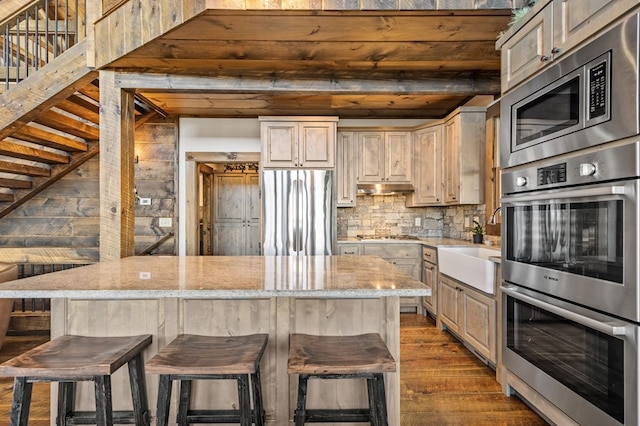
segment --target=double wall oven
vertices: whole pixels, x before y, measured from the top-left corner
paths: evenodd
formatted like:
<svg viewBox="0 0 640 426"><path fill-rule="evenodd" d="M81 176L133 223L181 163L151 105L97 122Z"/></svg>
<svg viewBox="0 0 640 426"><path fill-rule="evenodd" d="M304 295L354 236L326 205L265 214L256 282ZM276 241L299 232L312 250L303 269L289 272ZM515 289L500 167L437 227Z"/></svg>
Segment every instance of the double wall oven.
<svg viewBox="0 0 640 426"><path fill-rule="evenodd" d="M638 346L640 323L640 243L640 160L638 58L639 15L633 15L563 61L549 73L545 72L530 82L525 96L519 89L502 99L503 133L501 160L505 166L502 176L503 365L579 424L636 425L640 422L639 393L640 352Z"/></svg>

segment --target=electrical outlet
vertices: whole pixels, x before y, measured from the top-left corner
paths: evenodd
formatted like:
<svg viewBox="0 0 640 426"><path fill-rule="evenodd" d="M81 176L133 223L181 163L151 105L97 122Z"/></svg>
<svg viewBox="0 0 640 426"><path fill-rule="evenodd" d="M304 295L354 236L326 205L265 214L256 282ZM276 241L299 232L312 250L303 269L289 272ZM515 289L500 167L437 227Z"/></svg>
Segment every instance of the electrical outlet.
<svg viewBox="0 0 640 426"><path fill-rule="evenodd" d="M159 226L162 227L171 227L172 225L172 218L160 218L159 221Z"/></svg>
<svg viewBox="0 0 640 426"><path fill-rule="evenodd" d="M471 219L468 215L464 217L464 228L467 229L471 228Z"/></svg>
<svg viewBox="0 0 640 426"><path fill-rule="evenodd" d="M151 205L152 203L152 199L150 198L139 198L139 205Z"/></svg>
<svg viewBox="0 0 640 426"><path fill-rule="evenodd" d="M416 227L420 227L421 225L421 219L420 217L416 217L415 216L414 223Z"/></svg>

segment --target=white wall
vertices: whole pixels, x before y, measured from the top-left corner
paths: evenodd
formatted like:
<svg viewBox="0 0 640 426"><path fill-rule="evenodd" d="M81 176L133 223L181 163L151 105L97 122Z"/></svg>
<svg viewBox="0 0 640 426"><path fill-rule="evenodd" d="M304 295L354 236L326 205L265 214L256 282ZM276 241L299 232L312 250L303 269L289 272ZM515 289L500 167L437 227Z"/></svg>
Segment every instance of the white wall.
<svg viewBox="0 0 640 426"><path fill-rule="evenodd" d="M187 193L186 186L185 163L188 153L225 152L260 152L261 148L259 123L258 118L240 119L186 118L179 118L179 140L178 144L179 154L178 181L178 255L186 255L186 222L181 219L186 217L186 201L183 195ZM433 120L346 119L341 119L338 123L338 127L411 127L423 124Z"/></svg>

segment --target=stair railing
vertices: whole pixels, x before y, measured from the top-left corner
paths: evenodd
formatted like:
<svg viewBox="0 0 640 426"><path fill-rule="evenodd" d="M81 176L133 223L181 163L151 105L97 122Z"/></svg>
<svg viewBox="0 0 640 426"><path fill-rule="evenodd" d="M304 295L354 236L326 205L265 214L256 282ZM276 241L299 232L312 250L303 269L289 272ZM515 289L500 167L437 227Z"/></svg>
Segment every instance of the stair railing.
<svg viewBox="0 0 640 426"><path fill-rule="evenodd" d="M87 0L36 0L13 16L7 18L0 22L0 36L2 44L2 54L0 58L0 82L4 80L4 90L24 79L86 37L87 33L86 16Z"/></svg>

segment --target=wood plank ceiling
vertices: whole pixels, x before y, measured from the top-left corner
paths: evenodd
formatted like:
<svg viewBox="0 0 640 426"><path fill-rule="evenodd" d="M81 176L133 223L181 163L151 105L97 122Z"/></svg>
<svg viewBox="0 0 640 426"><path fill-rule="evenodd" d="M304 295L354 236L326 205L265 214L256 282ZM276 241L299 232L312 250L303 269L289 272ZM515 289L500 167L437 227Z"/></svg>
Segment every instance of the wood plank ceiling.
<svg viewBox="0 0 640 426"><path fill-rule="evenodd" d="M500 58L495 43L498 33L506 28L511 14L509 10L448 11L375 11L339 12L317 11L257 11L209 10L204 13L110 64L106 68L126 71L219 77L231 82L227 91L217 82L214 90L140 90L139 94L168 114L209 117L255 117L261 115L335 115L346 118L441 118L475 95L498 95L500 90L499 78ZM275 83L290 82L285 90L242 90L242 83L250 81L252 89L257 81L264 81L266 87L277 87Z"/></svg>

